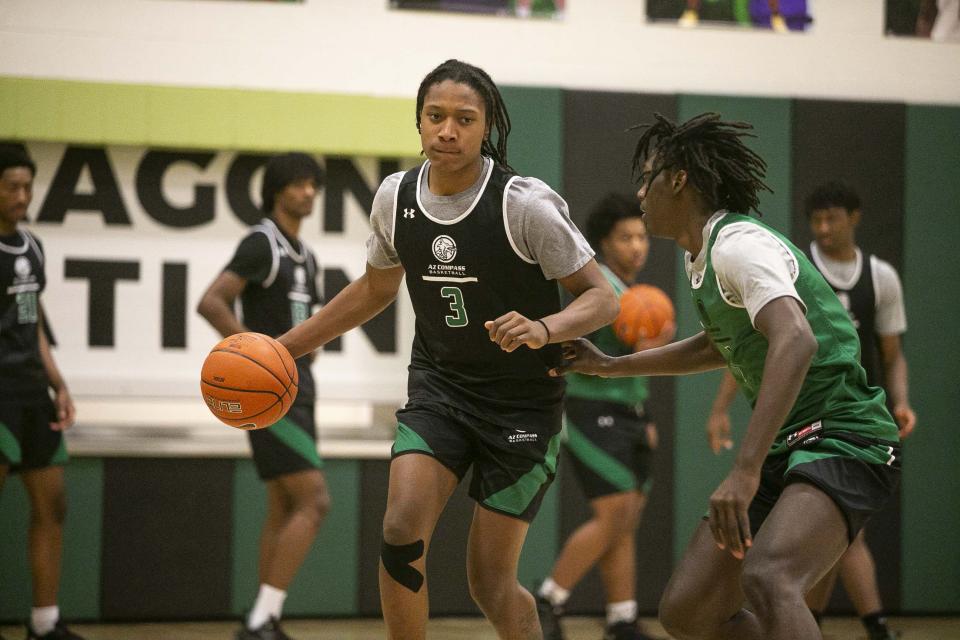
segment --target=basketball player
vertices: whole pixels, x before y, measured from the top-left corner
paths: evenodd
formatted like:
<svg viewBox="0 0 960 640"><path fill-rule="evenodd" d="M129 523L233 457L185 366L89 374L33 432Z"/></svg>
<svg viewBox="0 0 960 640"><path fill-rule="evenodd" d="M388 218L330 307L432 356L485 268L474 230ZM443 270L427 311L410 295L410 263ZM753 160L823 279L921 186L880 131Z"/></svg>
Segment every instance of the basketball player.
<svg viewBox="0 0 960 640"><path fill-rule="evenodd" d="M717 114L703 114L677 126L660 115L639 139L634 159L642 183L638 194L650 234L674 239L686 252L684 259L693 301L704 331L677 343L611 359L582 339L566 346L567 363L553 373L570 370L610 377L637 375L677 375L728 367L754 408L732 470L710 497L709 513L694 535L660 602L660 620L672 636L685 639L806 640L823 638L803 597L835 564L867 520L888 498L899 476L899 443L896 424L886 409L883 390L869 386L859 359L858 334L836 295L803 253L778 233L743 213L756 208L766 164L742 142L749 124L722 122Z"/></svg>
<svg viewBox="0 0 960 640"><path fill-rule="evenodd" d="M861 346L861 363L866 371L869 385L879 385L883 379L901 439L906 437L915 429L916 417L908 398L907 364L901 346L901 335L907 330L901 283L895 269L888 263L872 255L864 255L856 244L855 232L861 217L860 198L849 186L834 182L819 186L808 197L805 208L814 238L809 251L811 261L838 295L856 328ZM871 640L893 640L896 636L888 627L876 579L875 563L862 530L836 566L808 595L807 600L818 622L827 605L839 570L848 593ZM729 419L728 408L736 393L735 383L728 373L718 393L707 425L711 442L729 438Z"/></svg>
<svg viewBox="0 0 960 640"><path fill-rule="evenodd" d="M395 298L404 275L417 320L408 381L408 404L397 413L398 425L392 456L379 576L382 607L390 639L413 640L425 638L428 610L425 562L435 525L453 490L473 466L470 495L476 502L466 556L471 595L502 638L514 640L542 638L533 597L517 581L517 563L528 528L556 471L564 384L546 373L561 360L558 342L593 331L614 319L619 307L587 244L569 218L565 202L542 181L517 176L507 162L508 112L497 87L483 69L450 59L427 74L417 91L416 120L426 162L418 168L386 178L373 201L366 271L311 318L279 338L295 358L304 355L375 316ZM561 312L557 281L575 297Z"/></svg>
<svg viewBox="0 0 960 640"><path fill-rule="evenodd" d="M635 566L635 535L652 481L650 472L658 435L655 426L643 409L649 391L646 378L631 377L612 380L574 374L568 375L565 407L566 451L594 514L569 536L548 578L543 581L536 598L545 640L563 640L559 618L574 586L595 564L599 564L607 601L605 638L609 640L644 640L649 638L638 629ZM601 261L601 270L619 296L635 283L647 260L650 244L637 199L612 193L597 203L587 219L586 233ZM671 321L658 336L642 339L632 349L622 344L610 326L591 333L588 339L609 355L621 355L667 344L675 335L675 324Z"/></svg>
<svg viewBox="0 0 960 640"><path fill-rule="evenodd" d="M0 489L9 473L19 473L27 491L31 508L28 542L28 553L31 571L33 606L27 628L27 640L83 640L63 624L57 602L60 579L66 500L64 481L64 466L68 459L62 432L74 423L75 411L71 396L53 358L40 297L45 287L45 263L42 245L32 233L21 227L32 198L32 187L37 167L20 145L1 145L0 150Z"/></svg>
<svg viewBox="0 0 960 640"><path fill-rule="evenodd" d="M223 337L250 330L275 337L308 318L320 300L317 284L318 266L313 252L299 239L301 223L313 210L314 201L322 180L321 169L312 157L297 152L272 157L265 168L262 186L262 210L269 216L251 228L222 273L215 279L199 302L198 311ZM237 640L282 640L287 638L279 623L288 587L308 553L331 503L317 450L314 417L315 390L308 357L298 361L299 390L293 406L282 420L266 429L247 432L256 468L268 491L268 511L260 539L259 564L260 591L237 636ZM235 315L234 301L240 298L242 317Z"/></svg>

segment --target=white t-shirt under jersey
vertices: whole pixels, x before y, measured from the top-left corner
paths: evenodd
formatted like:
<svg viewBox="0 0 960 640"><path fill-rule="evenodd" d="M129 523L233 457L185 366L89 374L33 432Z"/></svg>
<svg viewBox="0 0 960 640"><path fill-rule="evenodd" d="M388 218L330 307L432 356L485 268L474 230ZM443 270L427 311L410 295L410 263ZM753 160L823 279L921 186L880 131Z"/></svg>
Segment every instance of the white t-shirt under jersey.
<svg viewBox="0 0 960 640"><path fill-rule="evenodd" d="M510 182L505 199L507 225L514 248L525 260L539 264L546 279L559 279L571 275L583 267L595 254L581 233L570 218L566 202L539 178L517 177ZM394 195L405 172L398 172L387 177L380 186L375 196L370 217L372 230L367 242L367 260L371 266L382 269L400 266L400 261L393 243L394 207ZM484 168L476 183L465 191L449 196L439 196L431 193L425 179L421 183L420 202L431 217L445 221L454 220L468 211L474 204L493 166L492 160L486 157ZM429 173L429 161L424 171Z"/></svg>
<svg viewBox="0 0 960 640"><path fill-rule="evenodd" d="M881 336L899 335L905 333L907 324L901 282L897 273L893 266L875 256L871 256L868 267L871 271L874 289L875 307L874 332ZM854 261L839 261L831 259L819 251L815 243L811 243L811 254L817 267L831 285L840 289L851 289L860 278L864 267L862 251L856 247Z"/></svg>
<svg viewBox="0 0 960 640"><path fill-rule="evenodd" d="M773 234L761 226L748 222L740 222L727 225L719 233L711 250L711 259L721 293L730 305L745 308L754 327L757 313L767 304L777 298L788 296L797 300L805 310L805 306L794 285L799 272L799 266L795 257L788 247ZM703 229L703 246L696 258L686 251L684 261L688 278L692 287L699 288L702 284L706 263L706 250L710 236L715 225L728 212L721 210L711 216Z"/></svg>

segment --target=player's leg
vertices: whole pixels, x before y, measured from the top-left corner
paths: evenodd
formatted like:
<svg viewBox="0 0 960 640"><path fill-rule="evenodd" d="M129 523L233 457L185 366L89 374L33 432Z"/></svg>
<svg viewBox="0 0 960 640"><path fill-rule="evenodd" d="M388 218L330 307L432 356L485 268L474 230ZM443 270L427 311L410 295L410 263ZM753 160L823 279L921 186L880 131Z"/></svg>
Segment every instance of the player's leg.
<svg viewBox="0 0 960 640"><path fill-rule="evenodd" d="M411 451L394 458L391 463L386 512L383 521L383 541L379 571L379 582L382 609L390 640L416 640L425 638L428 615L428 591L426 581L426 558L435 525L459 481L457 475L430 455Z"/></svg>
<svg viewBox="0 0 960 640"><path fill-rule="evenodd" d="M821 638L819 628L804 599L807 592L834 566L849 544L849 530L847 520L835 501L821 489L805 482L794 482L787 486L756 536L744 562L741 584L750 610L756 617L765 639L772 640L813 640Z"/></svg>
<svg viewBox="0 0 960 640"><path fill-rule="evenodd" d="M638 622L638 607L636 599L636 529L646 503L646 495L638 490L634 495L632 526L624 530L599 560L599 568L606 596L606 619L607 637L617 640L622 637L634 640L647 637L640 633Z"/></svg>
<svg viewBox="0 0 960 640"><path fill-rule="evenodd" d="M542 637L533 596L518 583L517 570L520 554L529 525L525 520L488 510L478 505L475 509L468 542L467 569L471 595L496 630L500 638L522 640L538 640Z"/></svg>
<svg viewBox="0 0 960 640"><path fill-rule="evenodd" d="M311 469L281 476L267 483L271 510L277 505L281 509L280 526L276 528L272 547L263 577L263 582L285 591L298 571L310 549L322 523L330 508L330 499L323 473L317 469Z"/></svg>
<svg viewBox="0 0 960 640"><path fill-rule="evenodd" d="M869 635L870 640L887 640L894 637L887 624L877 582L874 558L866 542L864 530L861 530L840 561L840 574L845 588Z"/></svg>
<svg viewBox="0 0 960 640"><path fill-rule="evenodd" d="M63 535L63 528L66 512L66 502L64 478L64 469L60 465L42 468L26 470L20 474L28 494L31 508L28 537L28 552L33 582L33 602L35 607L56 606L60 581Z"/></svg>
<svg viewBox="0 0 960 640"><path fill-rule="evenodd" d="M806 603L818 624L821 624L822 618L834 590L835 586L840 570L841 559L808 593L806 597Z"/></svg>
<svg viewBox="0 0 960 640"><path fill-rule="evenodd" d="M659 609L660 622L671 636L679 640L712 640L716 638L738 637L742 640L760 640L760 630L751 614L743 609L744 597L740 582L742 563L728 552L718 548L713 538L707 521L703 520L698 526L680 562L674 571L661 598ZM740 636L719 635L725 627L738 630Z"/></svg>
<svg viewBox="0 0 960 640"><path fill-rule="evenodd" d="M310 548L331 503L321 470L323 464L317 452L312 404L305 403L293 406L284 418L267 429L247 432L259 478L265 482L267 490L267 515L261 531L258 561L259 586L257 596L237 637L242 639L267 638L281 632L278 627L287 590Z"/></svg>
<svg viewBox="0 0 960 640"><path fill-rule="evenodd" d="M617 544L632 533L638 521L643 498L639 491L628 491L604 496L591 500L592 517L573 532L565 544L554 566L551 577L556 584L567 591L571 590L590 569L596 564Z"/></svg>

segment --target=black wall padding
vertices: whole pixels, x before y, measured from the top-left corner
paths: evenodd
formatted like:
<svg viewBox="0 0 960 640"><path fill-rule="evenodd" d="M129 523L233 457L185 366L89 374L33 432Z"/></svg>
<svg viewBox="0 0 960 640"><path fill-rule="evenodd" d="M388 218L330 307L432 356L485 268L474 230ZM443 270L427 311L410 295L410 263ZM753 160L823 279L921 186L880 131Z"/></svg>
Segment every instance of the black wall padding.
<svg viewBox="0 0 960 640"><path fill-rule="evenodd" d="M187 459L137 459L107 459L104 464L102 611L104 619L148 620L153 619L204 619L229 616L231 612L233 460Z"/></svg>

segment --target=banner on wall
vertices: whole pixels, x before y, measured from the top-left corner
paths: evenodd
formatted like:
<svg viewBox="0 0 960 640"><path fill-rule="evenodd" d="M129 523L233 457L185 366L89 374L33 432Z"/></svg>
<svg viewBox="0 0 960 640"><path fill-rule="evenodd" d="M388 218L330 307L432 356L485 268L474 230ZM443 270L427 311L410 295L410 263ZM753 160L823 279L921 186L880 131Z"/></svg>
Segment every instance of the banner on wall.
<svg viewBox="0 0 960 640"><path fill-rule="evenodd" d="M900 36L913 36L943 42L960 42L960 0L886 0L885 9L885 30L887 35Z"/></svg>
<svg viewBox="0 0 960 640"><path fill-rule="evenodd" d="M770 29L781 32L806 30L813 19L811 15L807 0L647 0L647 19L652 22L673 23L680 27L693 28L703 24L735 26L762 29Z"/></svg>
<svg viewBox="0 0 960 640"><path fill-rule="evenodd" d="M76 396L195 397L202 361L220 336L194 311L201 295L228 262L248 226L264 217L258 206L263 167L269 156L225 151L179 151L123 147L95 147L31 142L27 146L38 167L27 227L40 237L45 249L47 288L41 298L57 338L56 360ZM327 300L364 272L369 212L376 189L384 176L415 164L416 160L338 157L317 158L326 170L326 183L319 193L315 212L304 221L300 237L316 252L321 268L319 283ZM401 292L396 303L375 319L328 345L313 366L319 398L400 403L404 397L414 319L406 292Z"/></svg>
<svg viewBox="0 0 960 640"><path fill-rule="evenodd" d="M507 16L526 18L532 17L562 19L566 0L389 0L389 6L395 9L410 9Z"/></svg>

